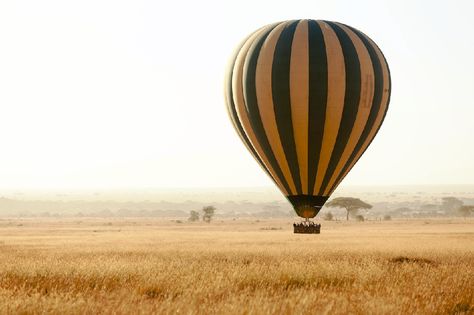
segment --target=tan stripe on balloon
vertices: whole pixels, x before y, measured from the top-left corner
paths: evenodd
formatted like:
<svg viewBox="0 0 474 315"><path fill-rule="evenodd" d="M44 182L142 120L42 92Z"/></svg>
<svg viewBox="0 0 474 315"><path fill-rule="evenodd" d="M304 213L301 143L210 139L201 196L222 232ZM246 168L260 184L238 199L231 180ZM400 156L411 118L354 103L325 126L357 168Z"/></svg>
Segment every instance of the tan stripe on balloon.
<svg viewBox="0 0 474 315"><path fill-rule="evenodd" d="M261 147L251 126L244 100L243 87L243 76L245 60L249 50L252 45L259 38L273 25L271 25L260 30L254 33L242 47L236 59L232 79L232 85L234 102L236 107L237 114L241 123L243 129L252 145L262 161L267 167L272 177L279 188L285 195L289 195L289 193L285 188L281 181L278 177L270 163L265 153Z"/></svg>
<svg viewBox="0 0 474 315"><path fill-rule="evenodd" d="M373 79L374 75L372 63L367 49L359 37L351 30L345 26L338 23L338 24L347 34L351 40L356 50L359 59L361 84L360 89L360 96L357 114L350 136L339 161L325 190L324 194L325 196L329 195L330 191L338 177L341 173L344 166L350 158L358 142L367 123L371 108L374 94Z"/></svg>
<svg viewBox="0 0 474 315"><path fill-rule="evenodd" d="M296 27L292 44L290 64L290 89L291 109L293 130L300 173L301 185L303 194L308 194L308 144L309 92L309 53L308 30L308 20L302 20Z"/></svg>
<svg viewBox="0 0 474 315"><path fill-rule="evenodd" d="M364 35L363 35L371 44L376 52L382 67L383 77L383 93L381 98L379 111L377 115L376 119L370 132L367 138L361 148L356 155L354 160L351 163L341 178L331 189L329 194L331 194L338 186L362 155L370 144L374 138L383 121L384 116L388 106L389 92L389 72L388 67L383 56L381 52L375 44L371 39Z"/></svg>
<svg viewBox="0 0 474 315"><path fill-rule="evenodd" d="M326 49L328 73L328 91L324 132L317 171L313 194L318 195L331 157L338 133L344 105L345 89L345 68L343 52L337 36L332 28L327 24L321 21L317 21L322 31Z"/></svg>
<svg viewBox="0 0 474 315"><path fill-rule="evenodd" d="M289 22L285 22L275 27L270 33L266 39L262 47L257 61L255 78L256 88L256 94L260 116L267 137L271 148L283 174L290 188L291 195L297 194L295 186L281 141L277 125L273 100L272 85L272 70L275 47L283 29L287 26Z"/></svg>
<svg viewBox="0 0 474 315"><path fill-rule="evenodd" d="M231 104L230 100L229 102L228 92L229 86L228 88L226 83L225 92L225 97L227 106L227 110L229 118L231 121L234 129L245 146L252 156L256 161L266 172L271 178L275 183L275 180L268 169L268 167L261 162L258 157L259 156L255 156L246 140L245 141L246 136L244 131L240 132L242 131L239 129L240 122L238 121L238 117L234 117L232 113L233 109L232 108L233 99Z"/></svg>
<svg viewBox="0 0 474 315"><path fill-rule="evenodd" d="M232 90L229 86L228 82L224 81L224 94L227 111L229 117L235 130L247 148L251 152L248 146L244 140L245 135L241 135L238 125L241 123L237 121L239 117L234 117L232 105L233 101L233 96L229 96L229 89ZM236 61L238 54L241 50L244 45L254 33L258 32L259 30L256 31L242 41L234 51L232 59L229 62L226 69L226 79L233 72ZM231 84L232 82L232 78L230 78Z"/></svg>

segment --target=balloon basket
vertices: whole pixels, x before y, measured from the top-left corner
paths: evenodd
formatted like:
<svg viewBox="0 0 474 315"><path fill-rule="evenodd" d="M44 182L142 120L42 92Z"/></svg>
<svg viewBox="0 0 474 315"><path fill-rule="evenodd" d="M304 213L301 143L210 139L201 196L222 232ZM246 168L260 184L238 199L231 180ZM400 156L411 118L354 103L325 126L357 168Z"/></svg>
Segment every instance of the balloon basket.
<svg viewBox="0 0 474 315"><path fill-rule="evenodd" d="M318 224L308 220L302 222L293 224L294 229L294 233L303 234L320 234L321 224Z"/></svg>

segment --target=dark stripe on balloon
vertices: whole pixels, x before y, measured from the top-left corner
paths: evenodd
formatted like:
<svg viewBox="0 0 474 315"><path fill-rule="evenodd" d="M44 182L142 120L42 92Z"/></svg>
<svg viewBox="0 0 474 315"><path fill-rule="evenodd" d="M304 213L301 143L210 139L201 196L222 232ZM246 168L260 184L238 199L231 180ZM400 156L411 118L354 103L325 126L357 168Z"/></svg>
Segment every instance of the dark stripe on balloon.
<svg viewBox="0 0 474 315"><path fill-rule="evenodd" d="M308 150L308 192L312 193L314 188L324 133L325 122L328 90L328 70L326 48L323 34L319 25L315 20L308 21L309 53L309 101Z"/></svg>
<svg viewBox="0 0 474 315"><path fill-rule="evenodd" d="M389 106L391 97L391 91L392 83L390 69L387 61L384 54L383 53L375 42L372 43L376 46L376 47L382 56L384 60L388 74L389 83L388 86L388 91L387 105L385 110L384 115L379 126L377 131L374 136L374 138L377 134L385 119L386 115L388 111Z"/></svg>
<svg viewBox="0 0 474 315"><path fill-rule="evenodd" d="M372 140L375 139L375 138L384 122L389 107L391 96L391 90L392 82L391 78L390 69L383 53L377 45L376 45L374 41L373 43L379 51L382 56L384 59L386 67L386 69L388 73L388 93L387 103L385 111L383 115L383 117L376 131ZM370 145L370 142L369 144L362 153L356 163L365 152Z"/></svg>
<svg viewBox="0 0 474 315"><path fill-rule="evenodd" d="M267 168L253 147L244 130L238 117L233 98L232 79L234 69L237 56L240 49L245 43L245 40L237 52L232 60L232 64L229 68L226 78L226 95L228 107L228 112L233 123L235 129L243 142L265 172L276 182L272 175Z"/></svg>
<svg viewBox="0 0 474 315"><path fill-rule="evenodd" d="M268 31L258 38L256 38L254 43L247 53L244 69L246 69L243 74L244 97L250 123L255 134L263 150L267 156L268 160L276 174L274 175L281 180L282 184L288 192L291 192L287 181L281 170L270 145L264 129L259 110L257 100L255 79L258 56L265 40L273 28L272 26Z"/></svg>
<svg viewBox="0 0 474 315"><path fill-rule="evenodd" d="M272 91L275 117L281 142L296 189L296 195L302 194L299 166L297 157L295 141L291 116L290 77L290 66L292 43L298 21L297 20L284 28L276 44L272 68Z"/></svg>
<svg viewBox="0 0 474 315"><path fill-rule="evenodd" d="M333 22L326 22L335 32L341 45L344 57L345 70L346 74L346 87L343 113L338 133L335 144L327 170L319 192L320 196L324 193L342 155L349 139L357 115L361 89L360 66L359 58L356 50L350 38L343 29Z"/></svg>
<svg viewBox="0 0 474 315"><path fill-rule="evenodd" d="M344 25L353 31L361 40L365 46L370 56L374 72L374 95L371 110L366 124L359 140L358 141L354 150L347 162L342 169L335 182L336 186L340 181L356 157L358 153L362 148L370 133L374 125L380 109L382 99L384 82L383 81L383 71L381 63L373 46L368 41L364 35L363 35L357 30L352 27Z"/></svg>
<svg viewBox="0 0 474 315"><path fill-rule="evenodd" d="M389 107L391 96L391 91L392 83L390 69L387 61L383 52L374 41L369 42L369 46L370 45L380 53L383 58L388 74L388 95L386 108L384 114L384 115L378 128L374 135L374 139L377 134L385 119ZM362 36L364 35L362 32L358 31Z"/></svg>

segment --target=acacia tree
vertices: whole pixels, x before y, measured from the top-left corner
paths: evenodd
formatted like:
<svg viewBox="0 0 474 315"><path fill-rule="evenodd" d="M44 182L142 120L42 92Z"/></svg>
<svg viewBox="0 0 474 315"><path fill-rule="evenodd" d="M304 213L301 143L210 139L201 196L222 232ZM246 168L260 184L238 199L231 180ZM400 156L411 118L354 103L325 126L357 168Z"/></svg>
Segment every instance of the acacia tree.
<svg viewBox="0 0 474 315"><path fill-rule="evenodd" d="M325 206L329 207L342 208L346 209L346 220L350 219L349 218L349 214L353 215L357 215L358 210L363 209L371 209L372 207L373 206L363 201L358 198L346 197L339 197L332 200L325 205Z"/></svg>
<svg viewBox="0 0 474 315"><path fill-rule="evenodd" d="M204 222L210 223L211 220L215 213L216 208L213 206L206 206L201 210L203 211L202 218Z"/></svg>

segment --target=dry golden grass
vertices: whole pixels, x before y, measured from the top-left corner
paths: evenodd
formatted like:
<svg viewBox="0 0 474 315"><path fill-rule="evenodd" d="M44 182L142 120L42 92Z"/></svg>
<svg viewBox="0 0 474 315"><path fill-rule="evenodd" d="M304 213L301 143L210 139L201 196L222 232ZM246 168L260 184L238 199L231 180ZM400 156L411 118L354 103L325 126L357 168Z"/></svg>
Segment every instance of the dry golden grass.
<svg viewBox="0 0 474 315"><path fill-rule="evenodd" d="M172 313L195 314L474 314L474 220L431 220L350 223L340 222L323 222L322 235L295 235L290 231L291 221L231 221L194 224L155 220L83 219L85 220L0 220L0 314L7 314L168 314Z"/></svg>

